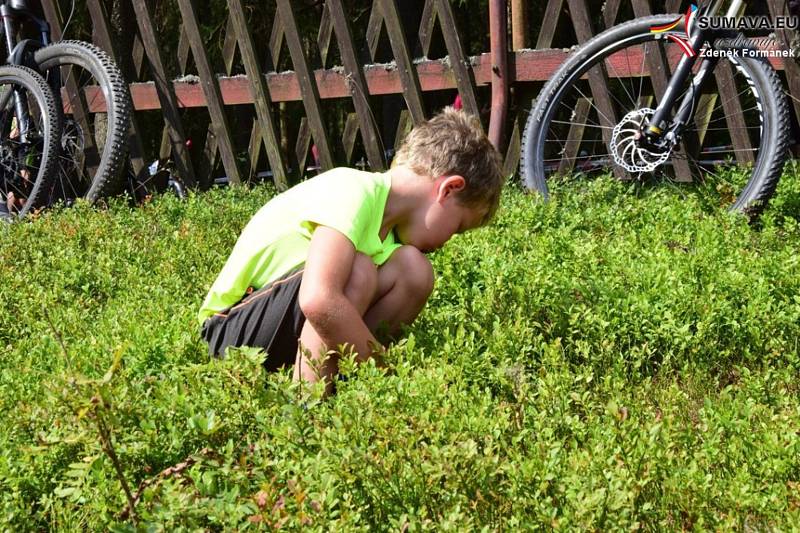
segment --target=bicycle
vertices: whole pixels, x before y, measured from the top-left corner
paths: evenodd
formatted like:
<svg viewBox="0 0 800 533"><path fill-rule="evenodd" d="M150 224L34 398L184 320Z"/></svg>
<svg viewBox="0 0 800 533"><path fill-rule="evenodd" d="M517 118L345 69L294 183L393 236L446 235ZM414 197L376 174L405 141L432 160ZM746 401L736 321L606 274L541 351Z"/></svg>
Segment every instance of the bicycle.
<svg viewBox="0 0 800 533"><path fill-rule="evenodd" d="M522 141L521 175L524 187L549 198L548 180L570 176L596 176L611 172L624 179L664 178L668 180L712 182L720 196L720 203L734 211L756 216L763 210L776 188L789 152L789 109L779 76L767 60L757 54L755 45L738 31L696 23L703 17L716 17L721 2L703 2L684 15L656 15L633 20L603 31L573 52L543 88L527 120ZM724 17L738 20L749 2L733 0Z"/></svg>
<svg viewBox="0 0 800 533"><path fill-rule="evenodd" d="M0 189L10 215L23 216L33 209L61 201L68 203L77 198L84 198L92 203L119 187L119 178L126 154L126 138L131 112L130 96L120 71L108 55L92 44L76 40L50 41L50 25L30 11L26 0L3 0L0 4L0 15L3 19L2 32L5 37L8 63L27 67L38 72L50 87L62 125L57 135L56 163L54 168L47 167L48 172L39 172L35 180L3 180ZM17 31L25 22L34 25L38 32L38 39L17 39ZM25 102L15 97L15 108L20 115L25 113ZM14 202L8 202L9 192L14 198Z"/></svg>
<svg viewBox="0 0 800 533"><path fill-rule="evenodd" d="M36 72L26 67L14 65L0 66L0 194L0 220L13 220L15 215L25 215L47 195L47 188L56 169L62 125L61 116L57 110L55 97L45 80Z"/></svg>

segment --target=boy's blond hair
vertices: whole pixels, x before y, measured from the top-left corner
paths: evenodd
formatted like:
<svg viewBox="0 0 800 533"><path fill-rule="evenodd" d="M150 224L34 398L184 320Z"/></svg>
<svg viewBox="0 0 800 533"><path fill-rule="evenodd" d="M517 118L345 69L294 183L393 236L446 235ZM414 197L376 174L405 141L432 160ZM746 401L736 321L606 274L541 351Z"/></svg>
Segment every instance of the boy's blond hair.
<svg viewBox="0 0 800 533"><path fill-rule="evenodd" d="M481 222L481 226L488 223L494 215L497 209L504 180L500 155L491 143L484 132L478 118L463 111L447 106L443 111L425 123L414 128L396 154L393 165L405 165L418 174L435 178L451 175L460 175L466 180L466 187L458 193L457 199L465 206L477 208L487 207L487 211Z"/></svg>

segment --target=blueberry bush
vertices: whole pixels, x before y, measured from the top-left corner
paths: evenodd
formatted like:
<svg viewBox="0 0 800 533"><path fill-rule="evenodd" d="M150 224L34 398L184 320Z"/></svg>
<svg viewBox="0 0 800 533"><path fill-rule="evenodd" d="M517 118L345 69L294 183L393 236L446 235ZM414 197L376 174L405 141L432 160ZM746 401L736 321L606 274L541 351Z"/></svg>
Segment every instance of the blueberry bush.
<svg viewBox="0 0 800 533"><path fill-rule="evenodd" d="M423 314L390 351L387 371L344 358L337 395L323 400L320 389L292 383L287 371L265 375L257 349L232 350L225 360L209 359L195 320L197 308L248 218L274 193L270 188L214 190L181 201L165 196L133 210L121 201L101 210L83 206L48 212L29 222L0 227L0 530L316 530L717 529L788 530L800 523L800 257L800 183L790 171L770 209L755 226L718 208L703 187L638 186L608 179L560 184L547 205L509 185L494 224L458 237L433 256L437 287Z"/></svg>

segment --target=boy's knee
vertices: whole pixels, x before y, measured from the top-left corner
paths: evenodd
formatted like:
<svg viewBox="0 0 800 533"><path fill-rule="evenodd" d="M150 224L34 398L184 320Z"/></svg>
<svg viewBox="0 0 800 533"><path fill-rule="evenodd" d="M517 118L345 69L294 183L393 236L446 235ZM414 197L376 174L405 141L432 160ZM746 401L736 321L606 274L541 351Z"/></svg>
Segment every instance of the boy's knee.
<svg viewBox="0 0 800 533"><path fill-rule="evenodd" d="M377 290L378 280L377 268L371 258L361 253L357 253L353 265L350 277L345 288L345 295L362 315L366 312L373 300Z"/></svg>
<svg viewBox="0 0 800 533"><path fill-rule="evenodd" d="M402 282L408 292L413 296L419 298L424 301L429 297L433 290L434 286L434 273L432 265L429 259L421 252L416 248L412 246L403 246L393 253L398 254L397 259L402 265Z"/></svg>

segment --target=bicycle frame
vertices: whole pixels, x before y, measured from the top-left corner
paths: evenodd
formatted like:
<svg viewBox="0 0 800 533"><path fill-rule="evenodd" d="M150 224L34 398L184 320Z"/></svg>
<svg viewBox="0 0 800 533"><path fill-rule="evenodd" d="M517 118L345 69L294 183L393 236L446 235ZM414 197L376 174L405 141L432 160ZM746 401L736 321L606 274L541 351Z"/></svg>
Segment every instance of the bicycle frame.
<svg viewBox="0 0 800 533"><path fill-rule="evenodd" d="M0 3L0 15L3 19L2 31L5 35L6 44L8 56L8 62L14 64L21 64L16 61L21 60L21 50L20 45L31 40L24 40L19 43L15 42L15 30L14 21L21 19L26 19L35 23L38 27L41 37L40 42L32 41L40 46L44 46L51 44L50 35L51 33L49 23L45 20L38 17L27 8L24 1L18 1L17 4L23 7L13 7L6 2ZM32 42L27 42L26 46L31 46Z"/></svg>
<svg viewBox="0 0 800 533"><path fill-rule="evenodd" d="M7 62L11 64L24 65L26 52L50 44L50 27L46 20L37 17L28 9L24 0L19 0L15 3L20 7L13 7L7 2L0 3L0 15L3 21L2 28L5 38L7 53ZM15 88L13 91L14 103L21 142L26 142L30 123L27 105L21 95L21 90ZM24 18L34 22L38 27L41 37L40 41L27 39L17 42L15 38L16 30L14 22L20 18ZM3 95L0 99L0 109L5 109L11 94L10 92Z"/></svg>
<svg viewBox="0 0 800 533"><path fill-rule="evenodd" d="M669 83L662 100L644 131L646 136L652 144L658 144L665 139L671 142L677 141L681 128L688 123L699 99L700 91L712 70L717 60L705 58L691 83L691 90L687 91L670 126L667 121L671 111L677 100L680 88L687 82L699 56L690 57L685 55L680 61ZM723 32L711 30L699 30L690 43L694 50L700 50L706 42L713 42L714 37ZM746 5L746 0L733 0L726 13L726 17L739 17ZM700 8L703 16L714 16L720 9L724 0L717 0L713 3Z"/></svg>

